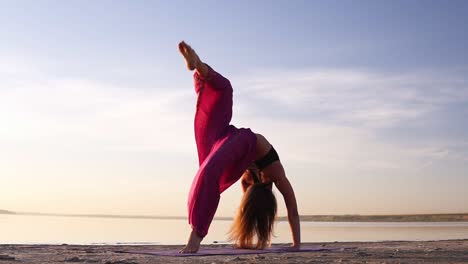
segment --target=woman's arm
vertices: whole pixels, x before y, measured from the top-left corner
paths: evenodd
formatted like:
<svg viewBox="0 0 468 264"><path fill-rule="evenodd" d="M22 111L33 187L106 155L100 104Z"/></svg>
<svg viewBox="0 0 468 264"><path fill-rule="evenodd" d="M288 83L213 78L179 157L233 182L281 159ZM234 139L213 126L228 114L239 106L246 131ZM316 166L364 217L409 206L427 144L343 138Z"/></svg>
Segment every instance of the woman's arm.
<svg viewBox="0 0 468 264"><path fill-rule="evenodd" d="M275 183L275 185L283 196L287 209L288 217L293 239L293 247L299 250L301 241L300 230L300 221L298 211L297 204L295 196L294 191L289 181L286 177L284 169L280 162L275 162L265 169L264 173L268 173L273 176L272 179Z"/></svg>

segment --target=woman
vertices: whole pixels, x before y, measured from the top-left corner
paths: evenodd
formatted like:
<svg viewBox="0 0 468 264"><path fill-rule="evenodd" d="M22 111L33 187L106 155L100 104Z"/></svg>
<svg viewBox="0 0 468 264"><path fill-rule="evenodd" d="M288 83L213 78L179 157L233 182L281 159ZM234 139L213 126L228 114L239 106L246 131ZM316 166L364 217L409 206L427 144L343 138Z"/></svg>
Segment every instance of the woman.
<svg viewBox="0 0 468 264"><path fill-rule="evenodd" d="M276 152L269 142L261 134L254 134L250 129L238 128L229 124L232 116L232 87L229 81L206 64L201 61L193 49L183 41L179 45L179 50L183 56L190 71L195 70L194 77L195 90L197 94L197 101L194 127L200 167L193 181L189 195L188 205L189 223L193 226L187 245L179 252L184 253L197 252L203 238L207 233L217 208L221 193L242 177L242 184L244 195L237 215L231 230L231 238L240 248L263 248L269 245L276 213L276 201L271 190L273 182L283 196L287 209L293 240L292 249L300 249L300 228L298 211L294 192L289 182Z"/></svg>

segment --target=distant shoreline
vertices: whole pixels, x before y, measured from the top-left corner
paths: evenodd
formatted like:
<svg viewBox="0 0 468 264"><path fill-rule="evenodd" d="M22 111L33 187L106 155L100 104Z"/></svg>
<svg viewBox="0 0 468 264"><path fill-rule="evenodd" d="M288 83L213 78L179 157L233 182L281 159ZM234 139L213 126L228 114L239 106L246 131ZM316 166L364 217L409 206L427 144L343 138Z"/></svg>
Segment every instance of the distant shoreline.
<svg viewBox="0 0 468 264"><path fill-rule="evenodd" d="M461 213L459 214L419 214L397 215L305 215L300 217L301 221L326 222L468 222L468 213ZM285 221L288 218L283 217Z"/></svg>
<svg viewBox="0 0 468 264"><path fill-rule="evenodd" d="M468 213L460 213L456 214L423 214L389 215L301 215L300 220L304 222L468 222ZM99 214L67 214L45 213L23 212L16 212L5 210L0 210L0 214L15 215L45 216L68 217L100 218L134 219L156 219L179 220L183 220L188 219L184 216L159 216L137 215L121 215ZM215 217L214 220L228 221L232 220L232 217ZM277 217L277 221L287 221L287 217L282 216Z"/></svg>

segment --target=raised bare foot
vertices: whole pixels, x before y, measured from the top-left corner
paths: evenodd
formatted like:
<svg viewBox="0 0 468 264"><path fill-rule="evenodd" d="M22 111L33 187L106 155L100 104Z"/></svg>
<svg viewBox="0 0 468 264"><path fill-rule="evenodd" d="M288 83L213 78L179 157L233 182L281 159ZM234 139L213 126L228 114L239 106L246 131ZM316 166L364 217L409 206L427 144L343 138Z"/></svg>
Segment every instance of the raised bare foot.
<svg viewBox="0 0 468 264"><path fill-rule="evenodd" d="M178 252L181 253L195 253L199 250L200 244L203 239L202 237L199 237L195 230L192 230L189 240L187 244L183 249Z"/></svg>
<svg viewBox="0 0 468 264"><path fill-rule="evenodd" d="M183 56L186 62L187 66L188 69L192 71L193 70L200 66L202 63L195 51L187 44L183 41L179 43L179 50L180 52Z"/></svg>

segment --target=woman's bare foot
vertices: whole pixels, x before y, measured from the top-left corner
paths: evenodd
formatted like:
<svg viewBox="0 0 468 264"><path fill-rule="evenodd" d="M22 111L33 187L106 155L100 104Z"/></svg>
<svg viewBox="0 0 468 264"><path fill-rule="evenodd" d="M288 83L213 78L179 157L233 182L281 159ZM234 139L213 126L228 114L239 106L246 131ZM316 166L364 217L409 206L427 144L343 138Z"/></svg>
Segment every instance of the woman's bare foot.
<svg viewBox="0 0 468 264"><path fill-rule="evenodd" d="M208 66L201 61L197 54L188 44L183 41L179 43L179 50L180 52L183 56L186 62L187 66L188 69L192 71L196 69L196 70L200 75L205 76L208 74Z"/></svg>
<svg viewBox="0 0 468 264"><path fill-rule="evenodd" d="M180 52L183 56L186 62L187 66L188 69L192 71L192 70L196 69L196 68L201 62L198 56L194 50L187 44L183 41L179 43L179 50Z"/></svg>
<svg viewBox="0 0 468 264"><path fill-rule="evenodd" d="M183 249L178 252L180 253L195 253L199 250L200 244L203 239L202 237L199 237L195 230L192 230L191 234L190 235L189 240L187 244Z"/></svg>

